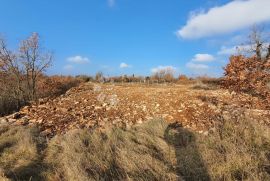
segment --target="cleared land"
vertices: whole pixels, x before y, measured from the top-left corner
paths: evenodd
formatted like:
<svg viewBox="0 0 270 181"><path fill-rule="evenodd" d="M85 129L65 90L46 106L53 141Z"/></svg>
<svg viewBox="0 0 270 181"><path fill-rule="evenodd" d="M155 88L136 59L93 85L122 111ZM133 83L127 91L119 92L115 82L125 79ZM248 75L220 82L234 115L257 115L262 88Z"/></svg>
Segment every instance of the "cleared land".
<svg viewBox="0 0 270 181"><path fill-rule="evenodd" d="M68 91L63 95L54 99L40 100L38 104L33 104L24 108L19 112L0 119L0 180L65 180L69 181L78 180L195 180L270 180L270 139L269 135L270 111L265 108L264 101L246 94L236 95L218 87L202 84L174 85L102 84L85 83Z"/></svg>
<svg viewBox="0 0 270 181"><path fill-rule="evenodd" d="M135 124L139 124L145 121L155 118L162 118L168 122L178 122L182 124L184 128L190 128L191 130L206 134L217 124L224 118L229 119L233 112L244 115L250 119L254 118L265 124L270 124L270 110L263 109L262 102L255 98L245 94L239 95L230 94L227 90L201 84L193 85L165 85L115 84L97 84L87 83L77 87L73 88L63 95L55 99L49 100L40 100L38 104L24 107L21 111L5 118L1 122L8 122L12 124L21 125L36 124L45 136L52 136L58 133L62 134L72 129L83 128L96 128L103 129L111 125L127 128Z"/></svg>

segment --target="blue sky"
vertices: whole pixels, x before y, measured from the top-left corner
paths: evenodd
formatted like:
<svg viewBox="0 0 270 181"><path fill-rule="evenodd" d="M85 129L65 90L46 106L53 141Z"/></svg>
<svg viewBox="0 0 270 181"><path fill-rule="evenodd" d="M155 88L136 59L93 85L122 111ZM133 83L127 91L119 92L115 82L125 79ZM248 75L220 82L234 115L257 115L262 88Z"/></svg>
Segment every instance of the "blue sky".
<svg viewBox="0 0 270 181"><path fill-rule="evenodd" d="M92 75L101 70L106 75L116 75L129 74L150 75L154 71L167 67L175 69L176 74L198 75L207 74L211 76L222 76L222 68L228 61L228 56L234 51L234 47L240 44L245 44L250 27L255 24L262 24L269 28L270 16L270 0L237 0L233 1L225 0L126 0L47 0L40 1L34 0L1 0L0 11L0 32L8 41L11 48L16 48L19 41L27 37L33 32L39 33L46 48L54 52L55 58L53 66L48 70L48 74L62 74L67 75L88 74Z"/></svg>

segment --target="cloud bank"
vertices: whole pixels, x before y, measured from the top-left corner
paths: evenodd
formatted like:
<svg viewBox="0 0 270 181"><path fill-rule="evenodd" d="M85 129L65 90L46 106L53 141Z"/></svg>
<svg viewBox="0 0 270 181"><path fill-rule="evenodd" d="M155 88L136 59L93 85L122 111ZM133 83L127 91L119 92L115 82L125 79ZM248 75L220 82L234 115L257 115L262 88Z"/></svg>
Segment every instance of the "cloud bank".
<svg viewBox="0 0 270 181"><path fill-rule="evenodd" d="M265 22L270 21L270 9L269 11L270 4L270 0L234 0L222 6L214 7L205 12L196 13L191 16L187 22L185 26L178 30L177 35L182 38L191 39L206 37L232 32L244 28L257 24Z"/></svg>

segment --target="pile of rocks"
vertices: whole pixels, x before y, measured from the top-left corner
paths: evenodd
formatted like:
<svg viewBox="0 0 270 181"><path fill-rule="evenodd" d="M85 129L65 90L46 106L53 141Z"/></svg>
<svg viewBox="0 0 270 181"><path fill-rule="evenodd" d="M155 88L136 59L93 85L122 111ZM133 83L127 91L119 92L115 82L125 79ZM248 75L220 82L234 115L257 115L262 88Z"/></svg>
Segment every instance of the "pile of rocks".
<svg viewBox="0 0 270 181"><path fill-rule="evenodd" d="M133 85L126 84L121 86L110 84L94 84L86 83L74 88L64 94L54 99L44 100L39 100L38 103L27 106L23 108L18 112L0 119L0 124L5 123L17 125L37 125L45 136L53 136L56 134L63 134L70 130L79 128L102 129L113 125L121 127L128 128L135 124L139 124L147 120L155 118L162 118L170 122L180 121L183 126L202 133L206 133L210 129L228 113L232 109L236 109L232 106L239 107L236 102L228 106L233 96L224 90L194 90L186 86L155 86ZM264 122L269 122L270 115L269 111L258 110L257 112L253 110L246 113L248 116L259 113Z"/></svg>

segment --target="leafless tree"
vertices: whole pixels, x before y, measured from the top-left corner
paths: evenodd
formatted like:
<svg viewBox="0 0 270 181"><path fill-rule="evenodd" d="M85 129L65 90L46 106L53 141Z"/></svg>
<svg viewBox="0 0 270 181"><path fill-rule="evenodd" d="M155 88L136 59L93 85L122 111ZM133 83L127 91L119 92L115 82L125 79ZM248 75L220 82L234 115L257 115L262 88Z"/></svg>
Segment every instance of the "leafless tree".
<svg viewBox="0 0 270 181"><path fill-rule="evenodd" d="M155 72L154 73L152 76L152 80L160 82L172 82L174 78L174 74L175 70L171 67L163 67L165 68L161 68Z"/></svg>
<svg viewBox="0 0 270 181"><path fill-rule="evenodd" d="M1 91L1 96L5 95L9 99L16 100L18 108L25 103L30 100L35 100L37 97L36 93L38 77L51 65L52 61L52 54L42 49L40 44L39 37L38 33L33 33L30 37L22 41L19 47L19 51L13 51L7 48L7 44L4 38L0 38L0 73L1 79L0 83Z"/></svg>
<svg viewBox="0 0 270 181"><path fill-rule="evenodd" d="M265 34L265 32L263 27L260 27L256 25L254 25L251 29L251 31L249 37L249 42L248 42L250 46L250 50L249 51L253 54L255 54L258 60L262 60L268 57L269 57L270 52L270 46L267 35L266 37Z"/></svg>
<svg viewBox="0 0 270 181"><path fill-rule="evenodd" d="M22 68L16 54L7 48L7 44L4 38L0 38L0 61L1 85L2 93L8 93L10 97L11 97L16 100L18 108L21 104L21 100L25 100L24 94L23 83Z"/></svg>
<svg viewBox="0 0 270 181"><path fill-rule="evenodd" d="M29 95L31 99L36 99L36 88L38 76L39 76L49 67L50 67L52 62L53 56L51 52L47 52L42 49L40 42L40 37L37 33L33 33L30 37L25 40L22 41L20 46L19 49L19 57L20 59L24 69L23 68L26 77L28 90L29 90Z"/></svg>

